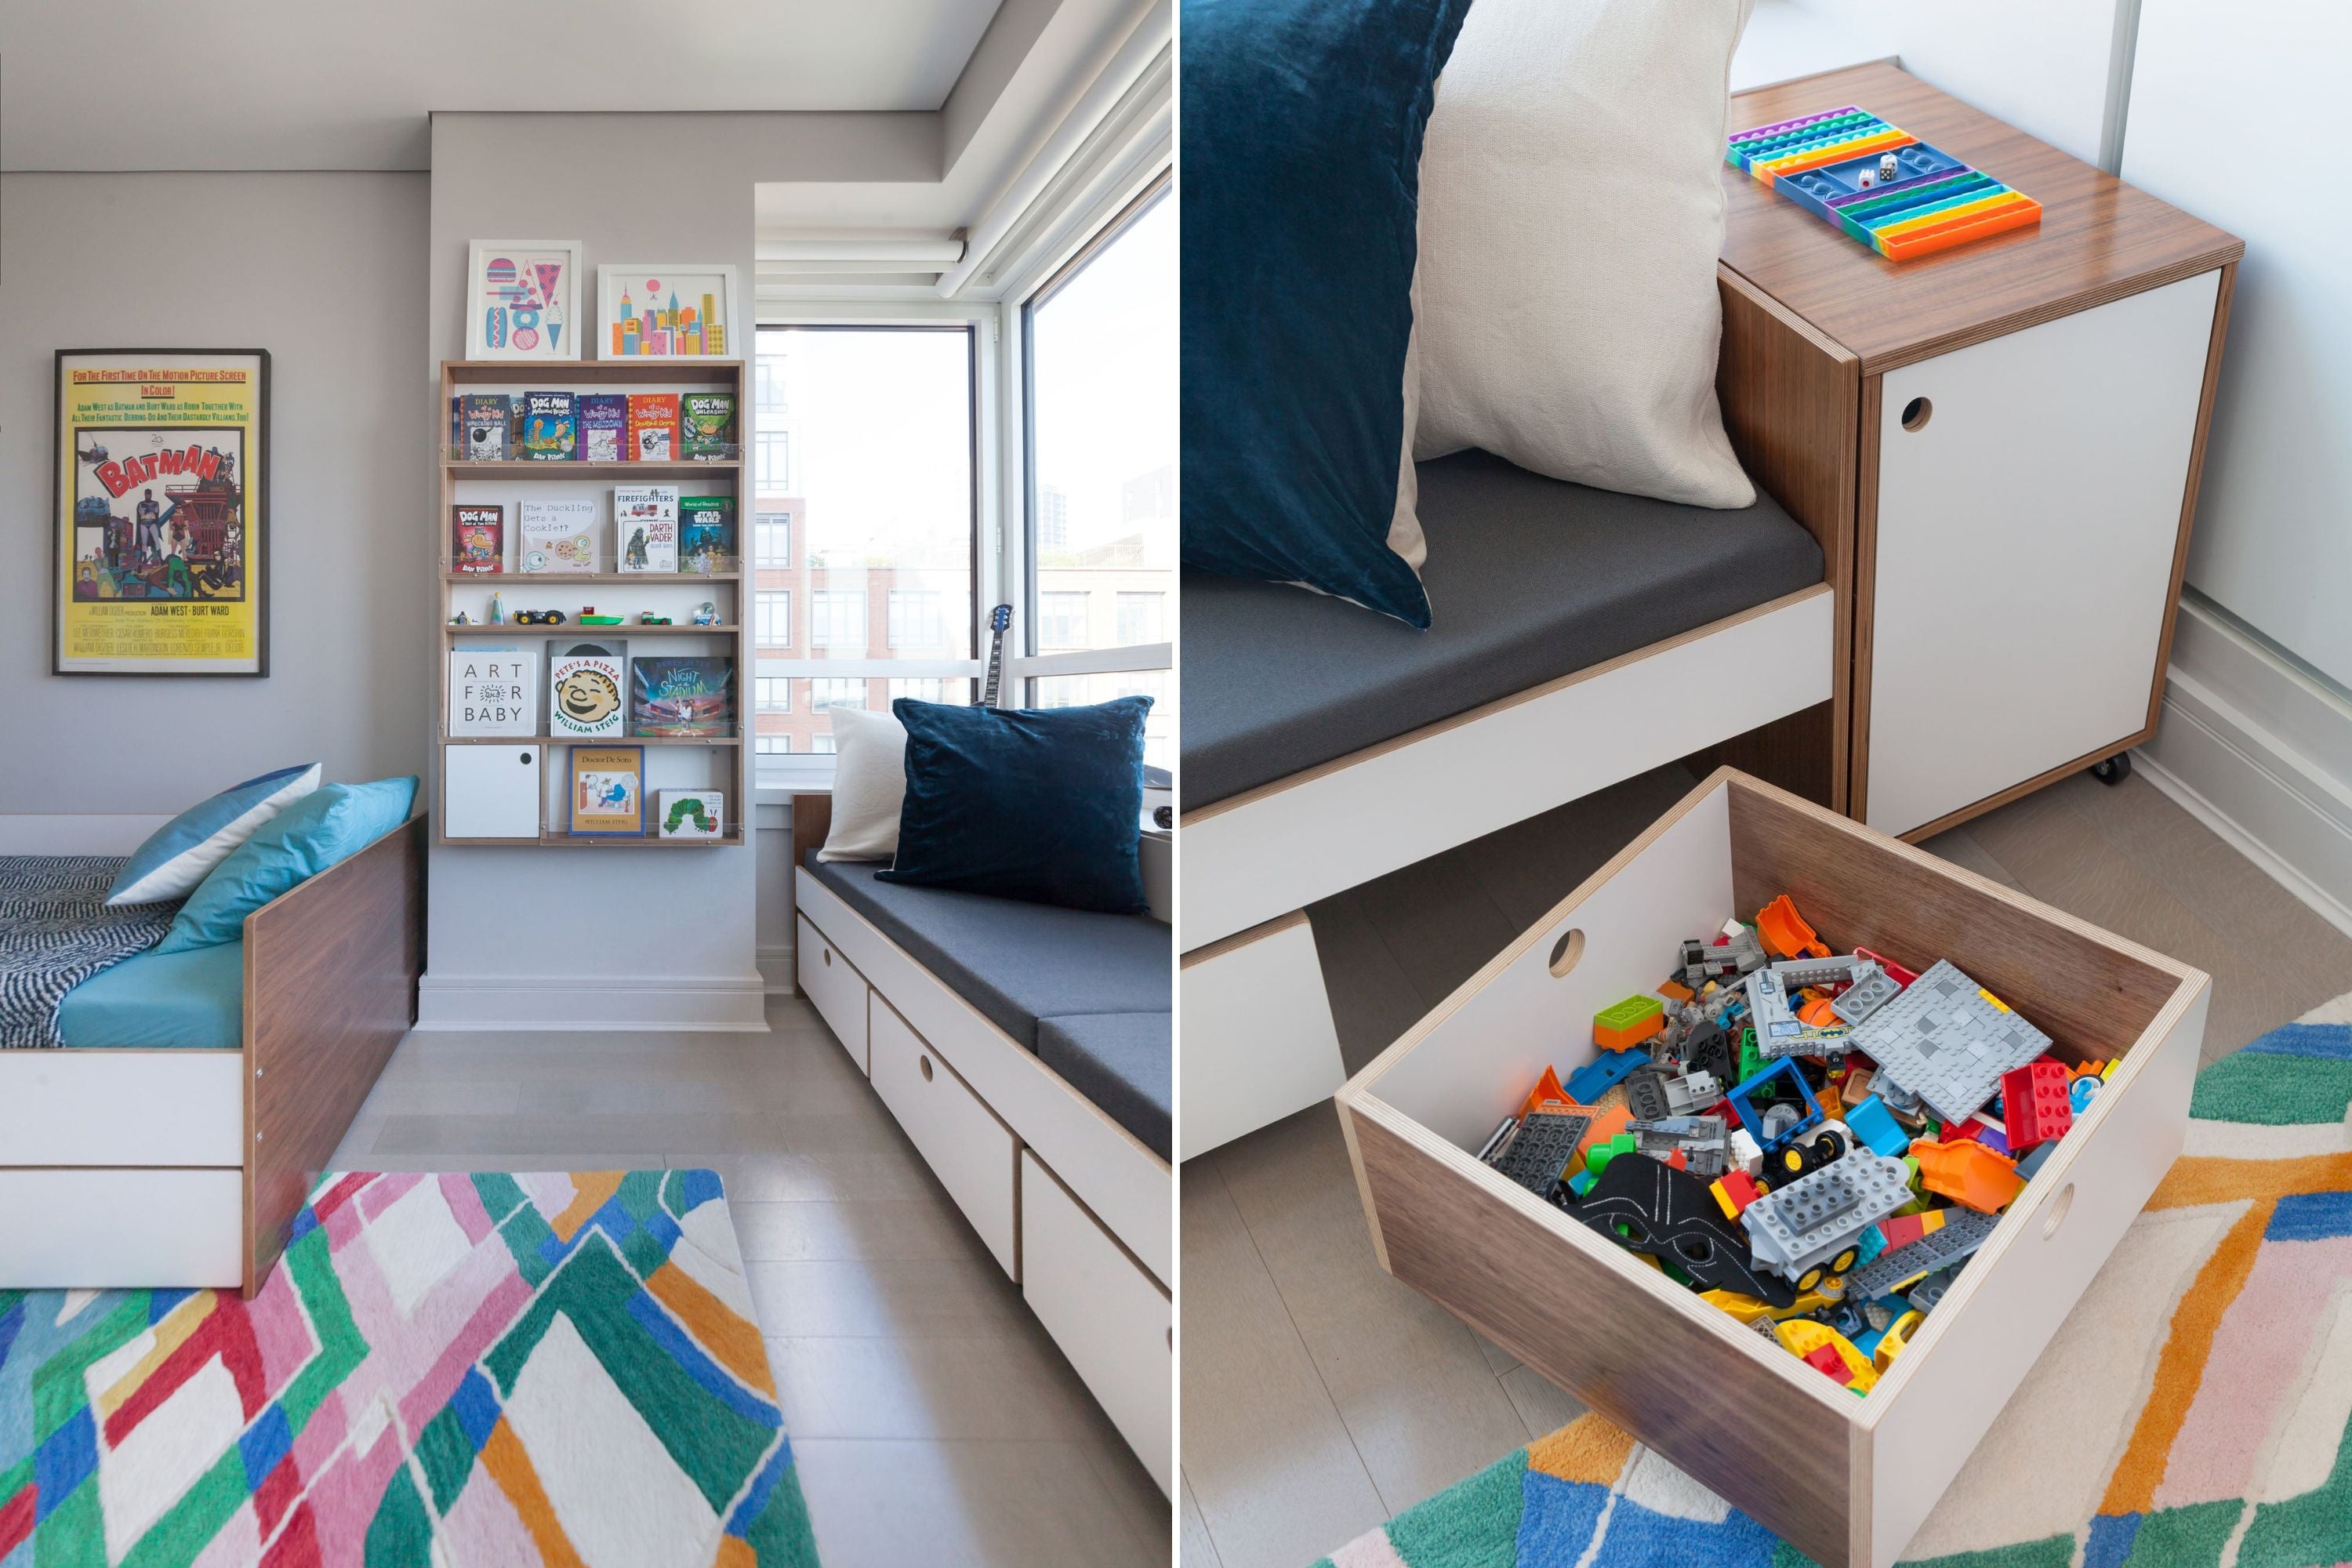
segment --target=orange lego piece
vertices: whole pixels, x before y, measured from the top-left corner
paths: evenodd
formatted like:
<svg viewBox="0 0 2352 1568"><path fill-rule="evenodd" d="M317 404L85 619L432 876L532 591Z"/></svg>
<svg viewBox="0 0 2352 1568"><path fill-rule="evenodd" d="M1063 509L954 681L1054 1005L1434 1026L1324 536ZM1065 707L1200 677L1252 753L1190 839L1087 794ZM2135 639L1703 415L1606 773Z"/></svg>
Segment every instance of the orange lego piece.
<svg viewBox="0 0 2352 1568"><path fill-rule="evenodd" d="M1652 1014L1638 1023L1627 1027L1620 1028L1603 1025L1596 1018L1592 1033L1595 1045L1606 1050L1618 1050L1637 1045L1664 1031L1664 1019L1662 1012Z"/></svg>
<svg viewBox="0 0 2352 1568"><path fill-rule="evenodd" d="M1755 926L1768 952L1780 958L1811 957L1829 958L1831 950L1819 942L1816 932L1798 913L1789 895L1781 894L1759 911Z"/></svg>
<svg viewBox="0 0 2352 1568"><path fill-rule="evenodd" d="M1530 1090L1518 1113L1521 1119L1549 1101L1566 1105L1576 1104L1567 1094L1552 1067L1547 1066L1534 1089Z"/></svg>
<svg viewBox="0 0 2352 1568"><path fill-rule="evenodd" d="M1728 1218L1737 1222L1743 1210L1761 1195L1758 1183L1744 1171L1734 1169L1710 1184L1709 1190Z"/></svg>
<svg viewBox="0 0 2352 1568"><path fill-rule="evenodd" d="M1797 1010L1797 1016L1801 1021L1815 1027L1831 1027L1839 1026L1843 1022L1834 1012L1831 999L1824 995L1816 997Z"/></svg>
<svg viewBox="0 0 2352 1568"><path fill-rule="evenodd" d="M2011 1202L2025 1184L2015 1172L2015 1162L1969 1138L1944 1143L1922 1138L1910 1144L1909 1154L1918 1162L1924 1189L1950 1198L1960 1205L1986 1213L1997 1213Z"/></svg>
<svg viewBox="0 0 2352 1568"><path fill-rule="evenodd" d="M1580 1156L1598 1143L1606 1142L1622 1133L1632 1118L1632 1111L1620 1097L1617 1103L1606 1110L1594 1111L1592 1124L1579 1147Z"/></svg>
<svg viewBox="0 0 2352 1568"><path fill-rule="evenodd" d="M1675 979L1669 978L1655 988L1658 994L1678 1003L1693 1001L1696 994L1688 986Z"/></svg>

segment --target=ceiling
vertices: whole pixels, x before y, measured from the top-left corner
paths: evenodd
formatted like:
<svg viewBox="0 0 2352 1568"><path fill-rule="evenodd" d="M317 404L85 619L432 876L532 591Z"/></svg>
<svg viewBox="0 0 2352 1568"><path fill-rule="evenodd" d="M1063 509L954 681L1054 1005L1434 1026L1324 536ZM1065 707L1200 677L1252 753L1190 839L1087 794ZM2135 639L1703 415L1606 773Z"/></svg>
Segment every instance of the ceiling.
<svg viewBox="0 0 2352 1568"><path fill-rule="evenodd" d="M942 110L999 6L999 0L703 0L673 5L621 4L616 0L218 0L193 8L181 0L0 0L0 169L77 171L276 169L423 170L430 165L426 117L433 110Z"/></svg>

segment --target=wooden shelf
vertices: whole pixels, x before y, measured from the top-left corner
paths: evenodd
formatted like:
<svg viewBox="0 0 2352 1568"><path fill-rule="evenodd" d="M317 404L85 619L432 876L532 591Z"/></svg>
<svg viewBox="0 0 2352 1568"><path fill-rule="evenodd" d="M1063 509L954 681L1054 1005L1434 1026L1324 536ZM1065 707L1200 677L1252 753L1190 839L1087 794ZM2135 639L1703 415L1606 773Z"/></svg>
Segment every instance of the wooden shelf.
<svg viewBox="0 0 2352 1568"><path fill-rule="evenodd" d="M449 745L520 745L531 744L603 746L636 745L680 747L734 747L742 744L741 736L620 736L591 737L566 735L537 734L456 737L442 735L441 742Z"/></svg>
<svg viewBox="0 0 2352 1568"><path fill-rule="evenodd" d="M532 838L441 838L440 843L459 847L508 847L556 846L602 847L675 847L681 848L740 847L745 841L739 828L715 837L661 837L650 832L641 836L576 835L555 829Z"/></svg>
<svg viewBox="0 0 2352 1568"><path fill-rule="evenodd" d="M709 626L624 624L609 626L583 625L575 619L555 626L527 626L510 622L504 624L444 625L444 631L459 635L628 636L734 636L742 629L739 623Z"/></svg>
<svg viewBox="0 0 2352 1568"><path fill-rule="evenodd" d="M732 357L684 356L646 359L596 360L499 360L445 362L444 376L455 385L508 384L530 388L561 388L567 385L657 384L672 383L735 384L740 380L745 361Z"/></svg>
<svg viewBox="0 0 2352 1568"><path fill-rule="evenodd" d="M650 482L714 475L739 480L744 463L740 459L615 462L446 459L439 465L450 477L460 479L641 479Z"/></svg>
<svg viewBox="0 0 2352 1568"><path fill-rule="evenodd" d="M542 584L560 583L613 585L642 584L677 585L702 583L740 583L746 574L739 571L706 573L635 573L603 572L585 574L532 573L509 573L472 574L444 571L441 580L451 584L479 584L493 586L526 581L536 586Z"/></svg>

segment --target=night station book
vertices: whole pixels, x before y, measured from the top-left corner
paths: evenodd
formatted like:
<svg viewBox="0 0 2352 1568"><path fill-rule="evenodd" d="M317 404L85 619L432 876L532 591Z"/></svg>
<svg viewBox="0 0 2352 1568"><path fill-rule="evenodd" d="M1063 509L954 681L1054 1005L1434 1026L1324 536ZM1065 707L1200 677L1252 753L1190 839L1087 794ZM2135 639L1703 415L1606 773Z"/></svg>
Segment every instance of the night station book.
<svg viewBox="0 0 2352 1568"><path fill-rule="evenodd" d="M523 394L520 456L526 459L546 461L571 461L574 456L577 426L573 394L567 391L535 391Z"/></svg>
<svg viewBox="0 0 2352 1568"><path fill-rule="evenodd" d="M576 399L577 445L575 449L578 459L590 462L616 462L629 460L631 454L627 440L627 396L615 394L580 394Z"/></svg>
<svg viewBox="0 0 2352 1568"><path fill-rule="evenodd" d="M732 735L736 730L733 689L734 660L729 656L638 657L631 660L633 733L646 737L714 737Z"/></svg>
<svg viewBox="0 0 2352 1568"><path fill-rule="evenodd" d="M676 574L679 568L679 499L676 486L648 486L645 487L615 487L613 492L616 543L621 572Z"/></svg>
<svg viewBox="0 0 2352 1568"><path fill-rule="evenodd" d="M627 405L629 454L633 460L669 461L677 459L680 447L680 405L678 394L629 394Z"/></svg>
<svg viewBox="0 0 2352 1568"><path fill-rule="evenodd" d="M594 538L597 509L593 500L579 499L518 502L520 542L519 565L522 573L583 574L595 571Z"/></svg>
<svg viewBox="0 0 2352 1568"><path fill-rule="evenodd" d="M499 504L457 504L453 509L451 569L457 574L502 574L504 506Z"/></svg>

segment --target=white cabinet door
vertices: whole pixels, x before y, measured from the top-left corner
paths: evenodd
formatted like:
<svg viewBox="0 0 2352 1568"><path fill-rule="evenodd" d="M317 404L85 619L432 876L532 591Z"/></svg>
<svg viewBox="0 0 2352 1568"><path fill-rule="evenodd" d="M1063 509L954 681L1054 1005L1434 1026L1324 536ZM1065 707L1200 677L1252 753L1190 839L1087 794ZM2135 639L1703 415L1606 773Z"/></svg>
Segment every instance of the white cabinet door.
<svg viewBox="0 0 2352 1568"><path fill-rule="evenodd" d="M1898 835L2139 732L2146 726L2220 277L2215 270L1886 373L1883 379L1864 816L1870 826Z"/></svg>
<svg viewBox="0 0 2352 1568"><path fill-rule="evenodd" d="M456 744L444 747L444 833L449 838L537 838L541 831L542 775L541 749L536 745Z"/></svg>

